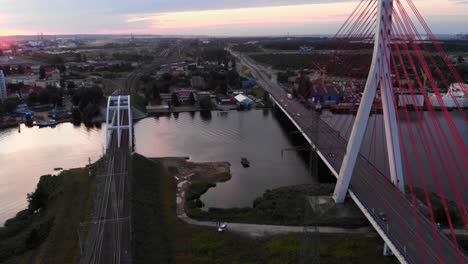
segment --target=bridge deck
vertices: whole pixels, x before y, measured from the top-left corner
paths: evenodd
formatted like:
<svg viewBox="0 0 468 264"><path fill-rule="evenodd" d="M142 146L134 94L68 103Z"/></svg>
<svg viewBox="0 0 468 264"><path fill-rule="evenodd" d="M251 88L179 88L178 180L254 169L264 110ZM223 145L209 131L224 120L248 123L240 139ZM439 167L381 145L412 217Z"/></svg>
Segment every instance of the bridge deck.
<svg viewBox="0 0 468 264"><path fill-rule="evenodd" d="M99 169L96 181L96 194L95 207L92 219L88 225L88 231L86 240L83 247L84 251L79 263L131 263L131 245L130 190L131 186L129 176L129 170L130 152L128 148L129 136L128 131L123 130L121 140L121 147L118 148L116 132L112 133L109 146L104 157L99 161ZM123 125L128 125L128 112L125 110L121 116Z"/></svg>
<svg viewBox="0 0 468 264"><path fill-rule="evenodd" d="M440 232L436 228L422 212L413 206L410 200L399 192L386 177L382 176L379 171L361 154L358 158L350 186L349 192L358 204L363 212L385 241L391 242L398 252L394 252L401 262L412 263L468 263L468 259L465 253L461 252L462 256L460 260L453 242L445 235ZM320 118L319 114L306 108L295 100L289 100L283 88L269 78L264 69L252 62L247 58L240 57L241 62L252 70L252 74L258 81L271 95L280 107L284 111L316 149L318 154L337 178L346 151L347 141L336 131ZM378 215L381 211L387 215L387 221L383 221Z"/></svg>

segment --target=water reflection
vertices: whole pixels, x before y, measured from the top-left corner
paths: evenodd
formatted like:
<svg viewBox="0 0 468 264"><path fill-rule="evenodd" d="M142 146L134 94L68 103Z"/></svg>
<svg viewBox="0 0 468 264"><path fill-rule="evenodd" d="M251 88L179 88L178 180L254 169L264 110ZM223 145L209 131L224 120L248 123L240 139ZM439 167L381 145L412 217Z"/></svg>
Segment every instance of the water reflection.
<svg viewBox="0 0 468 264"><path fill-rule="evenodd" d="M47 174L54 174L54 167L72 168L81 167L88 163L88 156L95 162L102 154L105 135L104 130L97 128L88 128L83 125L77 126L70 124L61 124L53 128L31 128L21 125L21 134L15 129L0 130L0 163L2 167L0 170L0 224L10 217L14 215L20 210L26 207L26 194L34 190L40 176Z"/></svg>
<svg viewBox="0 0 468 264"><path fill-rule="evenodd" d="M307 166L299 155L295 151L281 156L281 149L293 147L293 143L282 128L278 119L272 115L265 116L262 109L243 112L232 111L228 112L204 112L198 113L193 117L188 113L181 113L178 120L163 117L146 119L141 121L135 126L136 140L136 151L150 157L177 156L190 156L193 161L227 161L231 163L232 179L227 182L218 184L216 188L211 189L201 198L207 207L216 207L251 206L254 199L263 194L266 190L282 186L310 183L314 182L313 178L308 176ZM247 157L251 163L251 168L244 168L240 162L240 157Z"/></svg>
<svg viewBox="0 0 468 264"><path fill-rule="evenodd" d="M204 111L200 111L200 115L202 120L206 121L210 121L212 119L212 115L211 111L203 110Z"/></svg>
<svg viewBox="0 0 468 264"><path fill-rule="evenodd" d="M220 112L182 113L172 118L171 114L156 116L139 121L135 125L135 148L137 152L150 157L179 156L189 156L196 161L230 161L233 177L229 182L219 184L202 197L203 202L210 207L250 206L255 198L262 195L265 190L281 186L316 182L314 178L308 176L307 165L309 158L307 151L291 152L281 156L281 150L305 144L305 140L298 134L290 134L296 129L280 111L264 110ZM105 130L101 128L101 123L91 128L81 124L61 124L54 128L28 128L22 125L18 134L18 128L0 130L0 224L26 206L26 194L34 190L41 175L54 173L53 168L57 167L70 168L85 166L89 156L94 162L102 154L105 137ZM376 144L372 144L372 134L368 129L361 152L375 155L376 165L384 170L389 170L380 153L386 153L385 144L382 143L382 123L380 114L370 118L369 128L376 124ZM459 114L453 111L452 115L465 144L468 144L468 127ZM436 172L445 178L443 166L437 165L433 172L426 162L424 168L427 174L428 188L436 190L435 182L431 175ZM345 117L334 116L324 111L321 118L338 127ZM326 172L325 164L319 162L319 181L330 181L331 177ZM410 117L412 130L417 131L422 129L417 124L418 118L411 112ZM409 125L402 128L404 136L402 146L409 146L408 131ZM240 163L240 157L247 157L251 162L251 167L245 170ZM416 170L416 155L409 153L409 164L413 165L412 170ZM456 149L454 139L447 138L452 149ZM461 170L465 166L461 160L465 157L457 156ZM450 135L447 124L443 123L445 134ZM418 144L423 147L422 138L417 138ZM419 185L421 180L417 177L414 184ZM468 192L463 192L463 197L467 200ZM435 153L435 145L428 148ZM421 147L420 152L424 152L425 148Z"/></svg>

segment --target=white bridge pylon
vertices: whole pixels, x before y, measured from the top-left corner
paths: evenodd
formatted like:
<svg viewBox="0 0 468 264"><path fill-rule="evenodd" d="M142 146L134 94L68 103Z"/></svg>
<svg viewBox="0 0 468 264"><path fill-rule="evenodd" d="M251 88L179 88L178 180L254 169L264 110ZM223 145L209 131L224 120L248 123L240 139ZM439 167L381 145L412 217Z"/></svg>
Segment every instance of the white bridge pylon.
<svg viewBox="0 0 468 264"><path fill-rule="evenodd" d="M374 48L372 62L365 88L354 124L352 130L335 189L333 197L336 203L343 203L345 199L361 146L368 122L371 109L378 88L380 88L382 100L383 113L386 143L389 161L390 174L392 183L404 194L404 179L402 169L402 165L399 136L392 87L390 64L388 59L390 55L392 14L393 0L378 0L378 23L375 35Z"/></svg>
<svg viewBox="0 0 468 264"><path fill-rule="evenodd" d="M130 96L110 96L108 99L106 117L106 149L108 149L110 145L111 135L116 130L117 142L119 148L121 144L122 135L122 131L128 130L128 134L129 138L128 142L129 146L129 149L132 149L132 120L131 105ZM125 110L127 113L128 122L126 123L124 119L125 117Z"/></svg>

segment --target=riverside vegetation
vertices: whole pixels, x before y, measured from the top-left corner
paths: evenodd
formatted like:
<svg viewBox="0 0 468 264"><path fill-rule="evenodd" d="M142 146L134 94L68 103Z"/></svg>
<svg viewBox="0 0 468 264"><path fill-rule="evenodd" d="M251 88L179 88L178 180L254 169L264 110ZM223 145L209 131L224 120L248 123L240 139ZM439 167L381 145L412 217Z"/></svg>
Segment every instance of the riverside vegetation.
<svg viewBox="0 0 468 264"><path fill-rule="evenodd" d="M87 169L73 169L61 172L59 176L46 175L41 177L35 191L27 195L29 204L28 208L20 212L13 218L6 221L5 226L0 228L0 263L77 263L79 259L79 243L77 232L80 222L86 221L91 214L94 198L94 175L89 177Z"/></svg>

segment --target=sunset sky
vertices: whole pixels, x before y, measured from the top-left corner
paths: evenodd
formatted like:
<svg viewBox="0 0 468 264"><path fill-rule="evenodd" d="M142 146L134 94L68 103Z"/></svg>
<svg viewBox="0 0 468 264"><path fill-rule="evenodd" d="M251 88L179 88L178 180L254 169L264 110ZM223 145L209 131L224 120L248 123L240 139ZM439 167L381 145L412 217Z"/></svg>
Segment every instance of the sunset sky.
<svg viewBox="0 0 468 264"><path fill-rule="evenodd" d="M358 2L351 0L189 0L51 0L44 1L30 0L0 0L0 35L34 35L40 32L47 34L158 34L233 36L248 35L284 35L288 33L292 35L327 34L334 33L352 11ZM413 0L435 33L453 33L468 32L468 0Z"/></svg>

